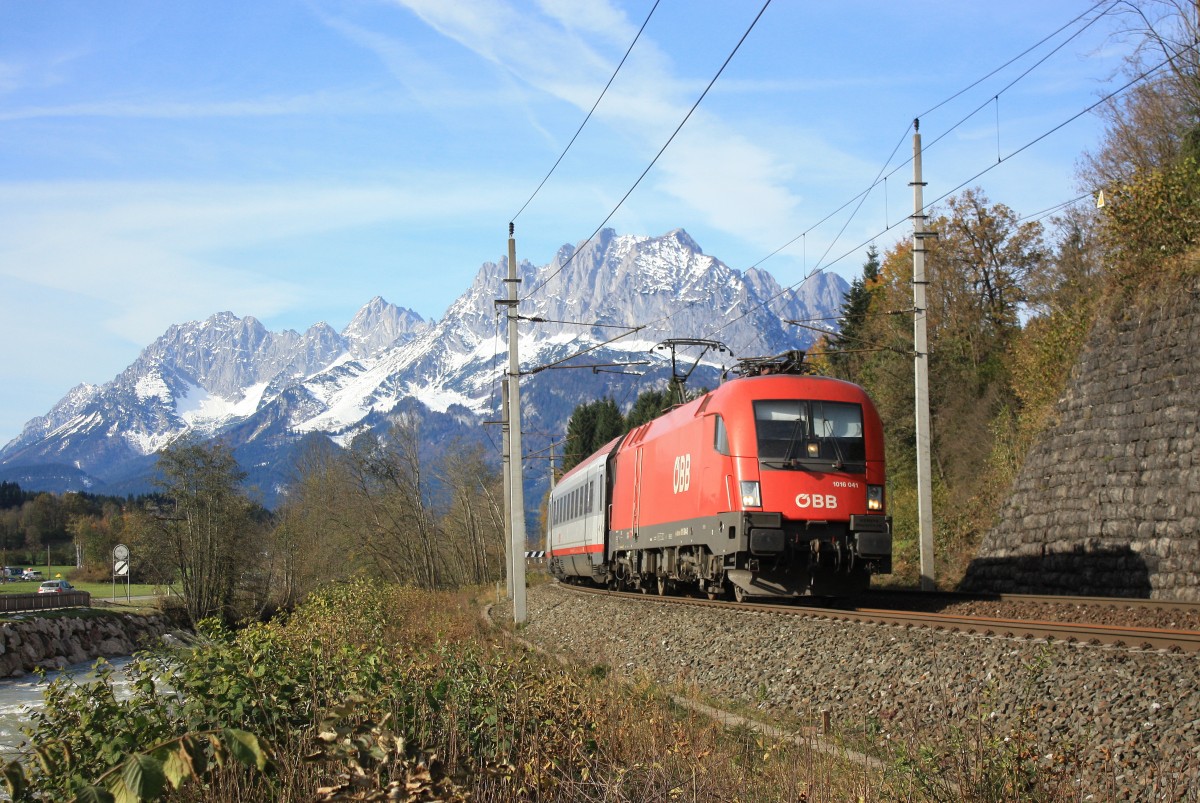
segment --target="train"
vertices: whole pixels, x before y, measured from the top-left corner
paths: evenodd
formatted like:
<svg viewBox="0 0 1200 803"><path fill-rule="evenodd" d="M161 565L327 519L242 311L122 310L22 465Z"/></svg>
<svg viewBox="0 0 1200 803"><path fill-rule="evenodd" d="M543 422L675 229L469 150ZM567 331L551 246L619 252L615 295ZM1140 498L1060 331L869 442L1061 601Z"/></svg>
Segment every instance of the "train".
<svg viewBox="0 0 1200 803"><path fill-rule="evenodd" d="M711 599L786 598L853 595L869 587L871 576L892 572L892 522L887 510L883 432L879 414L865 390L854 383L808 373L802 360L793 355L783 359L754 361L737 376L609 442L563 475L550 493L547 511L546 556L549 570L558 580L659 594L700 593Z"/></svg>

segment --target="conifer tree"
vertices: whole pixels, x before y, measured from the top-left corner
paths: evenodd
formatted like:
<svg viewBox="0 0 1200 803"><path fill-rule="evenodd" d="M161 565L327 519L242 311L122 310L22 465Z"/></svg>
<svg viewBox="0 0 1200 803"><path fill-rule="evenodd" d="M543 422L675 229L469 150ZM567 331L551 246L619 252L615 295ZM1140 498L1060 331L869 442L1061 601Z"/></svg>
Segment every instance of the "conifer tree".
<svg viewBox="0 0 1200 803"><path fill-rule="evenodd" d="M837 376L855 381L861 381L856 375L862 362L859 352L866 346L865 340L869 334L867 324L873 298L879 283L881 265L877 248L873 244L868 247L866 261L863 266L862 276L853 281L841 309L840 333L829 337L829 358L832 372Z"/></svg>

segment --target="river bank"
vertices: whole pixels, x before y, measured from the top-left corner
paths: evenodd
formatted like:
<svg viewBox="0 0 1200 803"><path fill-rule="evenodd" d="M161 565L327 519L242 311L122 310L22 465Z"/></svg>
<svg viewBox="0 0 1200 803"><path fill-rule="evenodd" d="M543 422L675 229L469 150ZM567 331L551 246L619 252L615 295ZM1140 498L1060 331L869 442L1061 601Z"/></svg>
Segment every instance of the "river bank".
<svg viewBox="0 0 1200 803"><path fill-rule="evenodd" d="M107 657L131 655L136 649L159 639L176 628L166 616L156 614L148 615L96 611L91 608L51 615L31 613L12 617L0 626L0 678L19 678L36 669L58 670L73 664L81 664L102 656Z"/></svg>

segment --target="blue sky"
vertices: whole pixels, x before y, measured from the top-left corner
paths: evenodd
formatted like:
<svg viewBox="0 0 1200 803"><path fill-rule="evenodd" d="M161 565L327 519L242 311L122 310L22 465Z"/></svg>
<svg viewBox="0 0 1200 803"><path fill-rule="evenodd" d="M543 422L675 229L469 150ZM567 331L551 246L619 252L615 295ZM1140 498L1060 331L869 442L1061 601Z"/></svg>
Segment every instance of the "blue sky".
<svg viewBox="0 0 1200 803"><path fill-rule="evenodd" d="M505 254L507 226L575 132L653 5L653 0L257 0L251 3L222 0L0 0L0 336L5 344L0 389L0 444L80 382L108 382L170 325L228 310L257 317L271 329L303 329L322 319L339 329L375 294L436 319L469 284L480 265ZM884 249L909 230L911 168L903 166L861 204L816 224L911 155L909 123L921 114L928 202L1003 160L972 184L1026 215L1078 196L1075 163L1099 139L1100 122L1086 115L1011 158L1011 154L1121 85L1117 69L1132 45L1116 35L1121 19L1089 17L945 105L929 111L1094 6L1091 2L810 2L774 0L688 123L609 224L621 233L654 234L685 227L707 252L742 270L758 263L786 285L796 283L818 262L852 279L872 238ZM600 225L669 137L760 10L760 1L662 0L612 87L554 176L516 220L519 257L544 265L562 243L581 241ZM761 260L803 233L790 248Z"/></svg>

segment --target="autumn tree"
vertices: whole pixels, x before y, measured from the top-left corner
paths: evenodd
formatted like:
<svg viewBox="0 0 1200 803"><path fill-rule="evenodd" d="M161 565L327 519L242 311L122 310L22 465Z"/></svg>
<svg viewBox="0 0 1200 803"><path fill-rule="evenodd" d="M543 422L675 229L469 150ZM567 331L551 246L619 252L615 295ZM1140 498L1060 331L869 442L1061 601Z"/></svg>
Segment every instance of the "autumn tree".
<svg viewBox="0 0 1200 803"><path fill-rule="evenodd" d="M348 578L352 573L350 562L361 532L361 510L351 497L353 483L344 451L321 436L309 438L300 453L295 466L293 479L282 499L271 535L270 571L279 591L277 603L285 609L293 608L321 583Z"/></svg>
<svg viewBox="0 0 1200 803"><path fill-rule="evenodd" d="M990 202L980 190L969 190L948 200L943 210L933 210L929 226L939 237L926 240L927 320L930 344L930 403L932 419L933 497L940 541L957 549L987 526L991 502L990 463L995 445L995 421L1018 403L1012 388L1008 357L1035 302L1033 292L1050 264L1040 224L1023 222L1007 206ZM911 316L887 314L912 307L912 251L907 241L890 249L878 263L869 256L851 306L844 310L851 329L842 340L860 350L853 360L829 360L833 374L866 386L884 419L892 504L900 557L914 558L916 532L914 403Z"/></svg>
<svg viewBox="0 0 1200 803"><path fill-rule="evenodd" d="M1080 181L1088 191L1104 190L1108 194L1135 179L1174 164L1188 155L1200 159L1200 56L1194 43L1200 40L1200 20L1193 0L1128 0L1113 10L1121 20L1118 36L1133 40L1136 46L1124 65L1123 74L1133 84L1097 109L1106 129L1098 148L1085 154L1080 169Z"/></svg>
<svg viewBox="0 0 1200 803"><path fill-rule="evenodd" d="M255 547L255 523L252 505L240 486L245 476L227 446L215 441L206 443L184 439L160 452L157 467L159 474L156 484L166 501L158 516L160 529L182 585L184 598L189 616L194 621L215 615L232 621L240 614L235 605L234 593L239 577L257 568L258 551Z"/></svg>
<svg viewBox="0 0 1200 803"><path fill-rule="evenodd" d="M453 556L450 568L457 583L480 584L502 577L505 557L503 488L500 475L489 462L482 446L457 443L444 451L437 467L438 478L447 498L446 508L441 518L440 529Z"/></svg>
<svg viewBox="0 0 1200 803"><path fill-rule="evenodd" d="M351 497L365 515L367 528L356 545L381 574L394 582L414 584L423 588L436 588L441 585L443 572L437 549L436 517L430 507L428 477L420 448L418 423L411 420L400 420L393 424L384 437L366 431L354 438L346 455Z"/></svg>
<svg viewBox="0 0 1200 803"><path fill-rule="evenodd" d="M346 450L315 439L299 460L296 476L285 495L271 540L272 570L283 592L280 604L291 607L320 583L361 573L424 588L450 587L468 583L485 583L500 578L504 566L503 507L500 472L481 446L459 441L436 445L423 439L418 419L400 416L384 434L365 431L354 438Z"/></svg>

